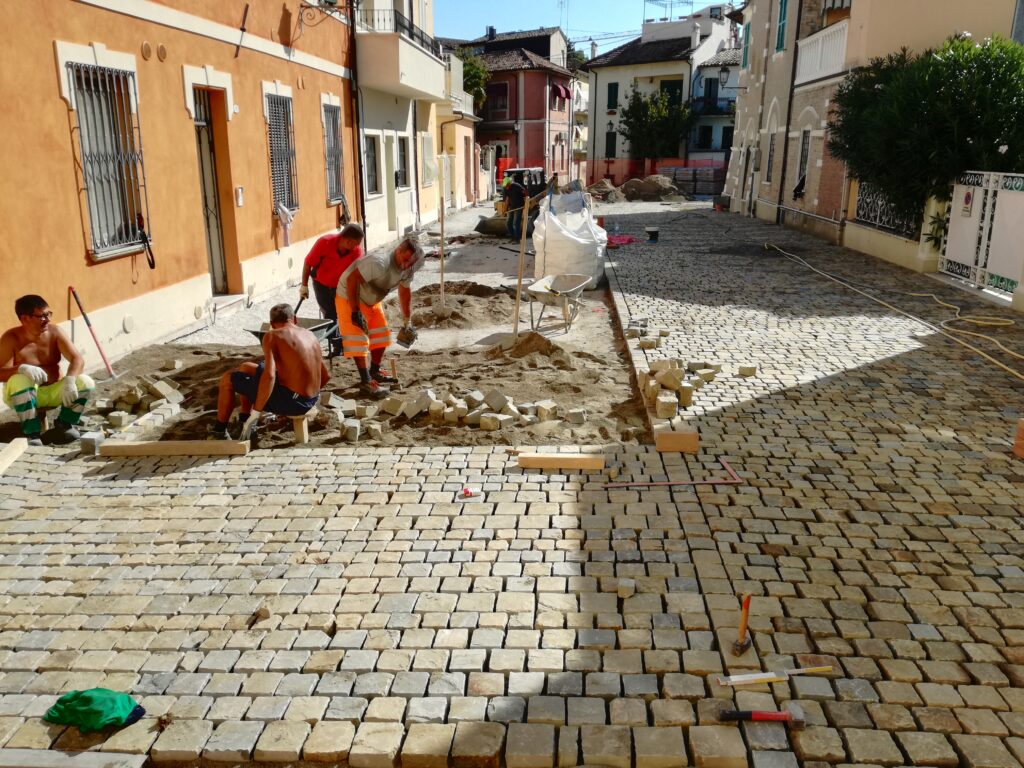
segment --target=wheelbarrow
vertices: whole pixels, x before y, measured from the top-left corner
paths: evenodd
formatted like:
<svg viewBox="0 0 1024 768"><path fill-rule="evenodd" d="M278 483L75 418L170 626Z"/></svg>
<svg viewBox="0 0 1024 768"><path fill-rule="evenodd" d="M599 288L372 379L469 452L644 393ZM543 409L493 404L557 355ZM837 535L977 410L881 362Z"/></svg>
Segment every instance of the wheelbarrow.
<svg viewBox="0 0 1024 768"><path fill-rule="evenodd" d="M298 325L312 332L319 342L325 342L335 331L337 327L337 322L329 319L321 318L296 317L296 321ZM262 343L263 336L272 329L269 322L264 322L258 330L247 329L251 333ZM301 299L295 308L296 314L301 305L302 301Z"/></svg>
<svg viewBox="0 0 1024 768"><path fill-rule="evenodd" d="M531 329L536 330L539 326L547 307L557 307L561 309L565 330L568 334L582 304L580 295L592 281L591 276L575 274L563 274L543 277L525 288L530 307ZM534 320L534 302L541 304L539 313Z"/></svg>

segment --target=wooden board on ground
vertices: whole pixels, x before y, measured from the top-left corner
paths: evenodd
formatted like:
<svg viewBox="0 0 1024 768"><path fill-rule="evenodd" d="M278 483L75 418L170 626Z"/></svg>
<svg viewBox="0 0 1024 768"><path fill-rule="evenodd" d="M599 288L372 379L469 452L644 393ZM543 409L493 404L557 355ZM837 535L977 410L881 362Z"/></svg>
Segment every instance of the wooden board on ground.
<svg viewBox="0 0 1024 768"><path fill-rule="evenodd" d="M27 448L28 442L26 438L14 438L11 442L0 449L0 475L16 460L22 455Z"/></svg>
<svg viewBox="0 0 1024 768"><path fill-rule="evenodd" d="M519 453L518 458L518 464L519 468L551 469L603 470L605 466L605 455L597 454L540 453Z"/></svg>
<svg viewBox="0 0 1024 768"><path fill-rule="evenodd" d="M179 441L106 442L99 447L99 455L103 457L181 456L218 456L247 455L251 444L247 441L209 440L186 440Z"/></svg>

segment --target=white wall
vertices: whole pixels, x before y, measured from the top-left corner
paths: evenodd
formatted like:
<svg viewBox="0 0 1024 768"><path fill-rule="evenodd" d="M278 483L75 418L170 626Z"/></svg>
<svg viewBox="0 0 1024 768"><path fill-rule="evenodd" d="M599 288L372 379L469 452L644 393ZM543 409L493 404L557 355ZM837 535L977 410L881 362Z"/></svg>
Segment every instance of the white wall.
<svg viewBox="0 0 1024 768"><path fill-rule="evenodd" d="M366 138L372 136L378 139L378 173L380 192L376 194L366 194L364 200L366 215L366 248L372 248L389 243L404 234L405 229L416 224L416 204L415 187L417 176L417 158L418 146L414 148L417 138L413 133L412 101L403 97L362 88L363 121L361 128L361 149L363 156L365 190ZM385 155L388 137L395 139L392 155L394 169L398 167L398 138L408 139L408 186L395 191L396 229L389 229L387 190L388 186Z"/></svg>

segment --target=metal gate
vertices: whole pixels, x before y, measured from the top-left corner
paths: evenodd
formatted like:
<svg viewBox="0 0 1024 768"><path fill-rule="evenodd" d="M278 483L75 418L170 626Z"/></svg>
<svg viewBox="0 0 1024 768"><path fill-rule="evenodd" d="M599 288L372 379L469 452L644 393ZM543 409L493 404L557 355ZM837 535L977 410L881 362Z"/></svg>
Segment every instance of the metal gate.
<svg viewBox="0 0 1024 768"><path fill-rule="evenodd" d="M212 125L210 105L210 91L196 87L194 91L195 115L194 120L196 134L200 185L208 256L213 294L227 294L226 266L224 256Z"/></svg>
<svg viewBox="0 0 1024 768"><path fill-rule="evenodd" d="M1019 245L1024 239L1024 175L978 172L967 172L958 177L949 211L949 228L939 266L941 272L969 281L972 285L1013 293L1024 275L1024 252Z"/></svg>

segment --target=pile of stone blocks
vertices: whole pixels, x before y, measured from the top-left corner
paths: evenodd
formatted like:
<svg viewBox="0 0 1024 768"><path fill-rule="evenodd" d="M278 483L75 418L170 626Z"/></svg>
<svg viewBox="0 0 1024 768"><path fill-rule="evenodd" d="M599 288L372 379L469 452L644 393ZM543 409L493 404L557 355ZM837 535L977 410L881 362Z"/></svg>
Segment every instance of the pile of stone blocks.
<svg viewBox="0 0 1024 768"><path fill-rule="evenodd" d="M342 438L356 443L361 435L378 440L383 427L378 415L409 420L424 419L434 423L475 426L485 431L497 431L518 426L527 426L541 422L563 420L571 425L585 424L588 415L584 408L562 409L554 400L545 400L532 403L515 403L512 397L497 389L485 393L479 390L466 391L460 394L450 393L441 398L432 388L413 393L398 394L393 393L378 405L360 405L328 393L321 395L321 405L336 412L342 424Z"/></svg>
<svg viewBox="0 0 1024 768"><path fill-rule="evenodd" d="M180 412L180 405L185 399L178 383L165 376L142 376L131 382L124 382L113 395L95 400L92 405L95 410L106 415L107 426L112 429L121 430L139 422L142 415L152 413L157 415L148 421L160 424L167 418ZM180 368L181 362L177 360L167 364L164 368L176 364ZM163 407L168 405L174 406L170 409Z"/></svg>

